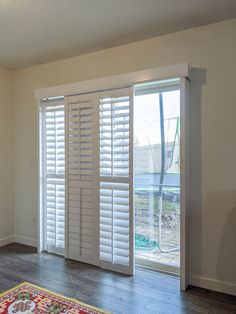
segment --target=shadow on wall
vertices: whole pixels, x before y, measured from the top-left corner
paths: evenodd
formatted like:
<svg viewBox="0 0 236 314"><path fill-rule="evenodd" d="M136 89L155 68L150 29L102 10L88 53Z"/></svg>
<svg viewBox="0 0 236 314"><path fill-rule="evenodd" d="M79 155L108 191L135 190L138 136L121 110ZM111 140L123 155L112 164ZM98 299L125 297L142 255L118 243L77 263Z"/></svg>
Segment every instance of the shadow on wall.
<svg viewBox="0 0 236 314"><path fill-rule="evenodd" d="M206 269L211 269L211 276L215 273L217 282L213 283L218 286L218 291L224 291L236 295L236 190L226 191L214 191L209 193L203 205L202 161L202 94L202 90L207 81L207 74L206 69L192 68L190 90L190 152L189 205L188 248L189 274L193 276L197 281L206 274L204 274ZM207 219L207 223L203 221L202 216L204 208L208 210L203 214ZM203 225L205 223L204 235L203 233ZM222 219L226 220L223 223Z"/></svg>
<svg viewBox="0 0 236 314"><path fill-rule="evenodd" d="M202 250L202 217L201 213L202 209L202 164L201 160L202 156L201 136L202 128L201 120L202 110L202 86L206 84L206 69L196 68L192 68L191 72L190 95L190 139L189 184L189 211L188 234L188 273L192 275L201 276Z"/></svg>
<svg viewBox="0 0 236 314"><path fill-rule="evenodd" d="M225 207L231 208L228 213L220 238L220 244L218 249L217 268L217 273L216 275L219 282L219 289L235 295L236 295L236 204L236 191L233 191L229 193L218 193L218 195L221 195L220 200L218 196L218 200L221 206L218 205L219 210L221 209L225 211ZM233 201L234 201L233 207L229 205L229 206L226 205ZM228 287L230 284L230 288Z"/></svg>

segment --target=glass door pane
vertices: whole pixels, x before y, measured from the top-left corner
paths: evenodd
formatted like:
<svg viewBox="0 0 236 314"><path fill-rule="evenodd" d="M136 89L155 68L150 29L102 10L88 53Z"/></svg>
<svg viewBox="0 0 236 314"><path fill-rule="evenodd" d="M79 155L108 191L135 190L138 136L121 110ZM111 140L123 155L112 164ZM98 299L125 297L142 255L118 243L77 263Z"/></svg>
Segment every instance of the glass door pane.
<svg viewBox="0 0 236 314"><path fill-rule="evenodd" d="M134 129L135 163L135 239L136 261L140 262L171 266L179 268L180 262L180 160L179 151L180 129L180 99L179 80L152 84L151 88L147 86L137 88L134 100Z"/></svg>

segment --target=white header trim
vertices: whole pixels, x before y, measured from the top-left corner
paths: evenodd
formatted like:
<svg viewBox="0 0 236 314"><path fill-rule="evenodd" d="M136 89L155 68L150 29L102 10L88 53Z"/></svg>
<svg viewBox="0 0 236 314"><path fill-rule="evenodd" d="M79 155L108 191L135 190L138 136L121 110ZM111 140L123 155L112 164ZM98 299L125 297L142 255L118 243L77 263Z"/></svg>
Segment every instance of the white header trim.
<svg viewBox="0 0 236 314"><path fill-rule="evenodd" d="M113 76L105 77L83 81L78 82L39 89L35 91L35 96L37 100L45 98L60 96L64 96L97 91L105 90L109 89L126 87L131 86L135 84L142 83L155 80L159 80L177 77L181 78L185 77L190 79L190 68L187 62L174 65L156 68L135 72L127 73Z"/></svg>

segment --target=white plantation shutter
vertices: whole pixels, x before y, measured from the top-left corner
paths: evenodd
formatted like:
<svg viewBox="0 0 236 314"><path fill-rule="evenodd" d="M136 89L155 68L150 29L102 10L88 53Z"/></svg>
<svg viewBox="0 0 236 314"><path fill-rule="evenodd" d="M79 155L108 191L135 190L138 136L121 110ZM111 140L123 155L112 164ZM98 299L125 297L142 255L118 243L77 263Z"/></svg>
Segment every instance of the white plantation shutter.
<svg viewBox="0 0 236 314"><path fill-rule="evenodd" d="M100 93L100 259L102 267L130 274L134 273L133 228L133 129L132 125L133 117L133 94L131 88L124 88L118 90L108 91Z"/></svg>
<svg viewBox="0 0 236 314"><path fill-rule="evenodd" d="M41 181L43 198L44 226L44 249L50 252L59 253L64 253L65 241L64 232L65 234L65 154L64 133L65 129L64 120L64 100L49 101L41 102L41 149L42 183Z"/></svg>
<svg viewBox="0 0 236 314"><path fill-rule="evenodd" d="M67 250L66 257L72 259L97 265L99 261L98 230L98 223L99 219L98 214L98 194L99 190L98 186L99 158L99 137L98 94L90 94L66 97L66 188L67 192L66 194L67 214L66 218L67 232L66 231L67 239L66 244Z"/></svg>
<svg viewBox="0 0 236 314"><path fill-rule="evenodd" d="M133 92L131 87L109 91L78 95L66 96L64 102L56 101L45 103L43 107L44 112L42 123L44 130L42 134L44 146L45 199L46 217L46 236L47 250L54 252L65 252L67 258L100 266L109 269L133 275L134 270L133 229L133 129L132 125L133 103Z"/></svg>

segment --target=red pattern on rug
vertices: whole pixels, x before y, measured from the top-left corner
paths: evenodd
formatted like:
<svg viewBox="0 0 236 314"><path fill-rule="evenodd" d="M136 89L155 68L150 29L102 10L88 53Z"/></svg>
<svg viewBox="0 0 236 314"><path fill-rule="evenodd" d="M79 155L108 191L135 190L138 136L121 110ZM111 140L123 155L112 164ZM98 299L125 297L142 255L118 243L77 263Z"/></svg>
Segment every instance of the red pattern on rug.
<svg viewBox="0 0 236 314"><path fill-rule="evenodd" d="M38 314L98 314L104 314L108 313L86 304L80 302L76 300L67 298L61 295L56 294L47 290L31 284L29 283L24 283L10 290L5 292L0 295L0 314L29 314L33 313Z"/></svg>

